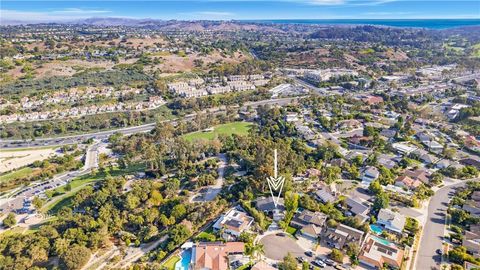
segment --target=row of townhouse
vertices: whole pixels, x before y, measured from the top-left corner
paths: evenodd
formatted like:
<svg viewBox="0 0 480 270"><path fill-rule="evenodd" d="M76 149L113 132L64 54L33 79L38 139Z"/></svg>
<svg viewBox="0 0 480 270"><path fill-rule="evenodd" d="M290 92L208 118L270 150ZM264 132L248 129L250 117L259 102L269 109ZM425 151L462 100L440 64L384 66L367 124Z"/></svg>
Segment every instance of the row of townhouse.
<svg viewBox="0 0 480 270"><path fill-rule="evenodd" d="M333 78L337 78L343 76L358 76L358 72L354 71L355 70L343 69L325 69L323 70L311 70L307 71L304 73L304 77L306 80L318 83L323 81L327 81Z"/></svg>
<svg viewBox="0 0 480 270"><path fill-rule="evenodd" d="M269 83L269 79L266 79L264 75L256 74L258 75L237 75L225 77L224 78L216 77L208 78L206 83L202 78L192 79L188 81L171 83L167 85L168 90L179 96L186 98L191 98L226 93L234 91L242 91L253 90L257 87L264 86Z"/></svg>
<svg viewBox="0 0 480 270"><path fill-rule="evenodd" d="M78 107L62 110L57 110L41 112L35 112L24 114L20 114L0 115L0 123L9 123L19 121L31 121L53 119L61 119L71 117L77 117L99 113L108 112L114 112L136 110L154 109L164 104L165 102L160 96L151 96L148 102L127 103L107 104L99 106L94 105L83 107Z"/></svg>
<svg viewBox="0 0 480 270"><path fill-rule="evenodd" d="M55 92L51 94L44 95L38 98L34 97L22 97L20 100L20 104L22 108L27 109L31 109L39 107L43 105L50 104L54 104L70 102L75 102L81 100L85 100L92 99L98 97L120 97L125 96L129 94L135 94L133 95L141 94L144 90L134 88L130 88L117 91L112 87L97 88L91 87L82 90L78 89L71 89L65 92Z"/></svg>

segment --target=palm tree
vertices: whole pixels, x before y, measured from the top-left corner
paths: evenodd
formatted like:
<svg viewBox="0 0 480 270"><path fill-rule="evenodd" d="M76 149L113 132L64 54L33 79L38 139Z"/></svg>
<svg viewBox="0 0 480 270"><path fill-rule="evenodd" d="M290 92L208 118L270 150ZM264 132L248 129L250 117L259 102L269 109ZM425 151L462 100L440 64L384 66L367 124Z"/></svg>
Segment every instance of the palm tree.
<svg viewBox="0 0 480 270"><path fill-rule="evenodd" d="M262 244L257 243L253 243L249 249L249 253L252 260L256 260L260 259L263 254L264 256L264 245Z"/></svg>

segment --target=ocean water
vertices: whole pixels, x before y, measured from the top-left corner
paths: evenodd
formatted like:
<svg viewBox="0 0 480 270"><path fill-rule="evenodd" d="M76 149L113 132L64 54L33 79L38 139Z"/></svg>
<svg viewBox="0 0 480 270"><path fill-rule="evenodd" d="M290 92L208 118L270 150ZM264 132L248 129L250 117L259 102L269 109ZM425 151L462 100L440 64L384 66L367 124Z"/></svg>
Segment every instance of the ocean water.
<svg viewBox="0 0 480 270"><path fill-rule="evenodd" d="M277 20L243 20L247 22L266 23L295 24L308 24L331 25L373 25L394 27L415 28L438 29L442 29L472 26L480 26L480 18L478 19L299 19Z"/></svg>

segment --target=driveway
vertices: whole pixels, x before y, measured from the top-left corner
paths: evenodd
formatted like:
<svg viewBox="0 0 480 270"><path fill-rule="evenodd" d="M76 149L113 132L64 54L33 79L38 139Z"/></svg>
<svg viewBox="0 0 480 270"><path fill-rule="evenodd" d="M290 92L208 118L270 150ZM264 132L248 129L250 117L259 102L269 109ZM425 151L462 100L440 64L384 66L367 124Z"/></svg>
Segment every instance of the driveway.
<svg viewBox="0 0 480 270"><path fill-rule="evenodd" d="M206 202L214 200L217 195L219 194L222 189L224 181L224 175L225 169L228 165L228 161L226 156L227 155L223 153L216 156L219 160L218 168L217 173L218 171L218 177L214 185L208 186L207 190L204 194L196 193L198 194L193 194L189 199L190 202Z"/></svg>
<svg viewBox="0 0 480 270"><path fill-rule="evenodd" d="M260 239L260 242L264 247L265 258L266 257L273 260L280 261L289 253L295 257L300 256L304 256L305 249L303 249L297 244L295 239L287 235L283 236L278 236L275 234L270 234Z"/></svg>

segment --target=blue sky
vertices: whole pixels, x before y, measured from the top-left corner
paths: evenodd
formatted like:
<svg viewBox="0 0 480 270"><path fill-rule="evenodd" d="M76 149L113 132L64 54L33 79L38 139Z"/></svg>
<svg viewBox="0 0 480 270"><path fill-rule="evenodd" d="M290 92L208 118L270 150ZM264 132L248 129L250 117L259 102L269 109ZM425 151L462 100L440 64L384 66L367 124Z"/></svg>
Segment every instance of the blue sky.
<svg viewBox="0 0 480 270"><path fill-rule="evenodd" d="M425 0L421 1L413 0L260 0L214 0L140 1L24 1L20 0L12 1L0 0L0 20L56 21L80 19L94 17L116 17L193 20L202 19L212 20L251 19L383 19L452 18L471 18L480 19L480 0L462 0L458 1L446 0Z"/></svg>

